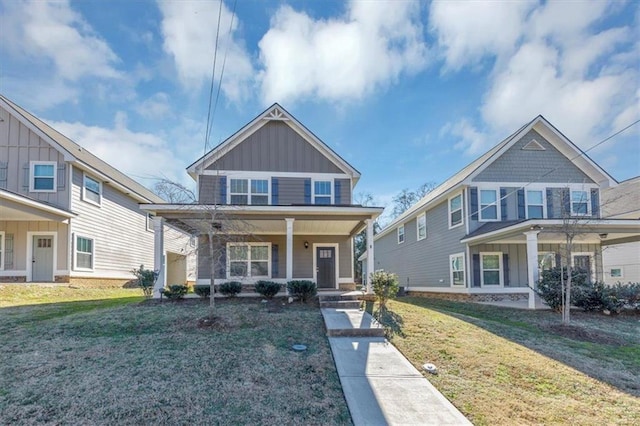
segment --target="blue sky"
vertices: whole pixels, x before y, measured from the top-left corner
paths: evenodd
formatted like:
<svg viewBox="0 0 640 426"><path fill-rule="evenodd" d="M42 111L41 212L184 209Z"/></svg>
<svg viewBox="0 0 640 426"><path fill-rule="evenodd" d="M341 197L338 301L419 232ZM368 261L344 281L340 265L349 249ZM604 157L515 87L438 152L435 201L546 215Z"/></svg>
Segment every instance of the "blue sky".
<svg viewBox="0 0 640 426"><path fill-rule="evenodd" d="M226 0L223 4L213 1L30 1L0 0L0 91L99 156L149 187L160 174L176 181L190 182L184 168L202 155L216 30L220 12L216 85L225 64L221 93L214 118L211 144L218 144L276 100L363 174L355 192L371 192L382 206L397 192L430 181L439 183L538 114L542 114L583 150L640 118L640 13L637 1L570 1L417 2L407 1L236 1ZM640 175L640 124L588 153L619 181Z"/></svg>

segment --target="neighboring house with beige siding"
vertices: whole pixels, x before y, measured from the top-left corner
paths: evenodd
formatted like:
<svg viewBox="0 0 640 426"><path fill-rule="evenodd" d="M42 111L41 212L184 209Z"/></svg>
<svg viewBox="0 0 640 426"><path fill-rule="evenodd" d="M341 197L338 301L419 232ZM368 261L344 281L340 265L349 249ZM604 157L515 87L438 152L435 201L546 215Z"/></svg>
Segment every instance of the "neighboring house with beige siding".
<svg viewBox="0 0 640 426"><path fill-rule="evenodd" d="M140 209L140 203L162 203L161 198L92 154L0 94L0 282L125 282L134 278L130 271L142 264L151 269L154 264L154 236L153 219ZM189 235L166 226L167 237L163 255L172 262L167 274L173 281L184 282L189 281L188 255L191 251Z"/></svg>
<svg viewBox="0 0 640 426"><path fill-rule="evenodd" d="M169 223L190 228L188 223L204 213L215 210L225 217L225 223L240 223L247 230L215 251L222 253L222 267L216 269L214 279L216 283L235 280L248 284L264 278L282 283L294 279L314 280L320 289L354 288L353 253L353 237L364 229L372 235L373 222L383 209L352 204L352 192L361 174L278 104L274 104L215 148L190 165L187 170L198 186L198 204L164 204L144 205L144 209ZM208 254L208 237L202 234L199 239L197 284L210 284L212 260Z"/></svg>
<svg viewBox="0 0 640 426"><path fill-rule="evenodd" d="M480 299L527 299L530 308L535 306L534 291L542 270L571 262L575 267L584 269L592 280L603 281L603 248L619 243L640 240L640 219L603 218L602 194L617 187L618 183L543 117L538 116L429 193L374 237L375 258L367 252L366 263L368 268L396 273L402 286L413 293L447 293L451 297ZM563 257L565 235L562 230L568 224L578 233L570 260Z"/></svg>

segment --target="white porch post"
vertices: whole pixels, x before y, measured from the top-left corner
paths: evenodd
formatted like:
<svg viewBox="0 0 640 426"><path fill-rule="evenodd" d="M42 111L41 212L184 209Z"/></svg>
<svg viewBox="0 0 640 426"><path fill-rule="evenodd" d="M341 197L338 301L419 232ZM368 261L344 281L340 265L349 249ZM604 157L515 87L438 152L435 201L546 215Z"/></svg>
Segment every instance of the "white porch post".
<svg viewBox="0 0 640 426"><path fill-rule="evenodd" d="M293 279L293 226L295 219L293 218L285 218L286 224L286 280L289 281Z"/></svg>
<svg viewBox="0 0 640 426"><path fill-rule="evenodd" d="M373 240L374 236L374 229L373 225L374 223L373 219L366 219L365 222L367 226L366 233L367 252L366 291L367 295L372 293L371 282L371 275L375 270L374 242Z"/></svg>
<svg viewBox="0 0 640 426"><path fill-rule="evenodd" d="M537 284L539 279L538 262L538 238L539 230L532 230L523 233L526 235L527 257L527 263L529 295L528 305L529 309L535 309L535 301L536 295L533 289L537 288Z"/></svg>
<svg viewBox="0 0 640 426"><path fill-rule="evenodd" d="M154 233L154 271L158 272L158 276L153 291L153 298L160 298L161 296L160 290L164 288L165 280L165 276L164 241L164 222L163 218L157 217L153 219Z"/></svg>

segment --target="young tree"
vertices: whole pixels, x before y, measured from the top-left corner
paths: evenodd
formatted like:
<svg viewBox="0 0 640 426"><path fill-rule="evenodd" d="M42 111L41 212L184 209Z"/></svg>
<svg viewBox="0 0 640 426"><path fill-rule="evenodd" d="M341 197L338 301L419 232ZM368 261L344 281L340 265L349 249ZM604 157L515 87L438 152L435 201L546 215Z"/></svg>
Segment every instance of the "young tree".
<svg viewBox="0 0 640 426"><path fill-rule="evenodd" d="M414 204L438 186L433 182L428 182L421 185L415 190L412 191L406 188L392 198L393 205L392 218L396 218L410 208Z"/></svg>

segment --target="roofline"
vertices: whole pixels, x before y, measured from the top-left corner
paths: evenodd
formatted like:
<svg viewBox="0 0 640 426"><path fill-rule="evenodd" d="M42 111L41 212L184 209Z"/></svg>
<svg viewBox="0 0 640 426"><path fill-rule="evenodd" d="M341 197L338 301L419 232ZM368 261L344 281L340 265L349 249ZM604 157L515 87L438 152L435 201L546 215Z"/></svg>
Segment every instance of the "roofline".
<svg viewBox="0 0 640 426"><path fill-rule="evenodd" d="M332 214L364 213L372 215L373 218L377 217L383 212L384 208L380 207L315 205L293 206L251 205L218 205L196 204L140 204L141 210L151 212L204 212L212 210L217 210L221 212L233 212L243 214L247 213L252 214L276 215L283 213L290 213L314 215L325 213L326 214Z"/></svg>
<svg viewBox="0 0 640 426"><path fill-rule="evenodd" d="M77 214L70 211L53 206L47 204L37 200L32 199L28 197L4 189L0 189L0 197L24 205L31 207L50 213L68 218L73 218L78 216Z"/></svg>

